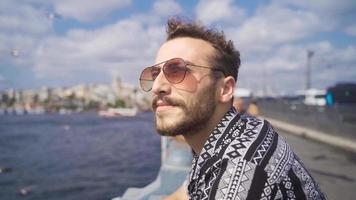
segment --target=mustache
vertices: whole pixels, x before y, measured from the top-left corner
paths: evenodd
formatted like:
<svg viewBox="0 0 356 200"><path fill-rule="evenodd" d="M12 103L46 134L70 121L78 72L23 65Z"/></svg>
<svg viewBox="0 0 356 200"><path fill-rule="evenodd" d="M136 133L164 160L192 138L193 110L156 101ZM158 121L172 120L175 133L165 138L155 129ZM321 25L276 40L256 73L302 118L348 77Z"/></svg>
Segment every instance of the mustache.
<svg viewBox="0 0 356 200"><path fill-rule="evenodd" d="M172 106L180 106L184 107L184 105L185 105L183 101L174 99L169 97L163 97L157 96L153 98L152 103L152 108L156 108L157 106L157 102L158 100L162 100L165 103Z"/></svg>

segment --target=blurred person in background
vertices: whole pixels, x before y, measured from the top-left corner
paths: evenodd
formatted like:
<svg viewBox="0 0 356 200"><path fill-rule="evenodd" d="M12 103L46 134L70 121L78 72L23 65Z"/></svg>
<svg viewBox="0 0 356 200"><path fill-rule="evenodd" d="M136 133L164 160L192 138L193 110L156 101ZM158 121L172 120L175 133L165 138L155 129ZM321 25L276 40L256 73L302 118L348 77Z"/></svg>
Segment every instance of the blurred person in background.
<svg viewBox="0 0 356 200"><path fill-rule="evenodd" d="M251 116L258 117L260 113L259 114L259 109L257 105L257 101L256 100L252 100L249 105L247 109L247 114Z"/></svg>
<svg viewBox="0 0 356 200"><path fill-rule="evenodd" d="M246 112L246 108L244 100L240 97L238 97L234 99L233 104L233 105L237 110L240 114L244 114Z"/></svg>

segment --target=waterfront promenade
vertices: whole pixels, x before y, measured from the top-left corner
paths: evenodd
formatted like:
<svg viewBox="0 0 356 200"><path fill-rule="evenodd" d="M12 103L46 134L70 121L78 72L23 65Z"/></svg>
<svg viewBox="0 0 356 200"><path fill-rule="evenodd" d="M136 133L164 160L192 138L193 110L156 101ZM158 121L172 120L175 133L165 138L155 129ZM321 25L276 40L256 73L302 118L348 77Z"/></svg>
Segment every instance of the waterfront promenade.
<svg viewBox="0 0 356 200"><path fill-rule="evenodd" d="M307 167L309 169L320 185L321 188L326 194L329 200L348 200L355 199L356 193L356 154L348 152L332 146L295 135L282 130L277 129L278 133L284 137L285 137L288 142Z"/></svg>
<svg viewBox="0 0 356 200"><path fill-rule="evenodd" d="M264 118L268 120L277 131L281 135L285 138L313 175L317 180L329 199L344 200L355 199L356 193L356 137L355 133L356 127L356 105L341 105L330 107L306 106L306 105L280 101L276 102L271 102L260 102L260 107Z"/></svg>

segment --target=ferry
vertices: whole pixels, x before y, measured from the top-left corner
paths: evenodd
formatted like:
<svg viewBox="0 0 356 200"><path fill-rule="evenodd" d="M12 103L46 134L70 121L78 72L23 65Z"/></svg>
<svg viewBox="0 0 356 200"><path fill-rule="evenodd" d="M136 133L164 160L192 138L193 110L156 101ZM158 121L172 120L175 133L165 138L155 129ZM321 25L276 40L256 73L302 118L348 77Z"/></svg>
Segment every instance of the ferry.
<svg viewBox="0 0 356 200"><path fill-rule="evenodd" d="M127 117L133 117L137 115L137 109L135 108L110 108L106 110L102 110L98 112L98 115L101 117L108 118L124 116Z"/></svg>

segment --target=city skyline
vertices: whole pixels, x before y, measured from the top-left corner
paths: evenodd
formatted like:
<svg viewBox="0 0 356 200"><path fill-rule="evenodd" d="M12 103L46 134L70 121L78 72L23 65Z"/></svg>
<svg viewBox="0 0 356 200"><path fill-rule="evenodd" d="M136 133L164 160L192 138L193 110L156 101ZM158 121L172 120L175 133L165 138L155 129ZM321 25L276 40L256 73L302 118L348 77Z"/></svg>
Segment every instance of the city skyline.
<svg viewBox="0 0 356 200"><path fill-rule="evenodd" d="M278 0L266 1L262 0L253 2L228 0L196 1L163 0L149 1L122 0L118 1L106 0L98 2L76 1L43 1L37 0L19 1L2 0L0 7L0 91L10 88L21 89L35 89L43 86L52 87L68 87L79 84L100 83L110 83L113 76L120 76L124 82L138 86L139 73L146 66L153 65L156 52L165 37L165 21L171 16L181 16L200 21L208 26L223 30L241 52L242 64L236 86L253 90L255 94L262 93L289 94L305 88L306 80L307 58L310 57L311 75L311 86L317 88L326 88L341 82L355 82L356 78L356 3L350 0L334 1L282 1ZM313 52L312 56L307 52Z"/></svg>

